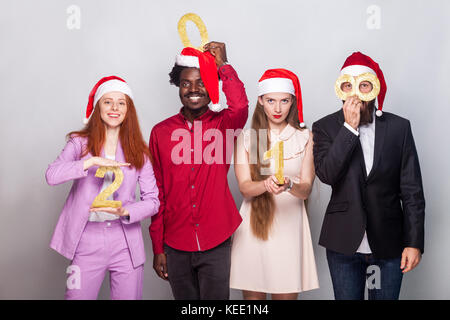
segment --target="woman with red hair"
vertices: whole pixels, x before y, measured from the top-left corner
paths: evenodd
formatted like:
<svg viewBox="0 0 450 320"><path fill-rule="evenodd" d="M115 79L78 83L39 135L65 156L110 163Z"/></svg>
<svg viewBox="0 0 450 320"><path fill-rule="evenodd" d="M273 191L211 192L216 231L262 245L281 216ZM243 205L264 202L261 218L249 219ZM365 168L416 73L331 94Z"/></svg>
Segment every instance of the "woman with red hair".
<svg viewBox="0 0 450 320"><path fill-rule="evenodd" d="M67 144L59 156L47 169L46 176L48 185L57 185L73 179L73 184L58 221L50 245L53 249L72 261L67 271L68 275L65 299L96 299L106 273L110 273L111 299L142 299L143 268L145 254L140 221L157 213L159 208L158 191L150 159L150 153L141 133L131 91L127 83L119 77L112 76L101 79L91 91L85 119L86 127L82 130L69 133ZM122 183L101 207L92 207L94 199L101 192L106 192L117 185L122 178L119 171L107 171L104 178L95 177L98 167L117 168L123 172ZM135 202L135 192L138 183L141 201Z"/></svg>

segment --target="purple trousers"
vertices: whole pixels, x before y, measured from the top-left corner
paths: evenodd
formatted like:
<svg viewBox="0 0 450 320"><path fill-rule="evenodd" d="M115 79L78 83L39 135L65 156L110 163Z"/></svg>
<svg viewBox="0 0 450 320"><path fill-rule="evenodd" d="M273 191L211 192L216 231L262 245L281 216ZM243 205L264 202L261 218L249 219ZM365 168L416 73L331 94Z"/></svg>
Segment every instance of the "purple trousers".
<svg viewBox="0 0 450 320"><path fill-rule="evenodd" d="M97 222L88 222L84 230L71 265L68 269L69 276L68 277L65 295L65 299L70 300L76 299L87 300L97 299L98 293L108 270L110 273L110 293L111 299L129 300L132 299L142 299L143 283L143 265L136 268L133 267L131 258L124 232L120 220L114 220L113 221Z"/></svg>

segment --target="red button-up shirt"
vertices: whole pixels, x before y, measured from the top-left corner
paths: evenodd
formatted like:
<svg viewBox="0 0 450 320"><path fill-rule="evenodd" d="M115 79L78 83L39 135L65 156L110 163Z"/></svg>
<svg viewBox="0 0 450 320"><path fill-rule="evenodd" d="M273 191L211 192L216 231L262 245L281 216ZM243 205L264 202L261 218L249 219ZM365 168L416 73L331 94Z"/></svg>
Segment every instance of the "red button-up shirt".
<svg viewBox="0 0 450 320"><path fill-rule="evenodd" d="M235 139L245 124L248 116L248 102L244 86L234 69L229 64L219 68L219 75L222 82L222 88L227 100L228 108L218 113L208 110L189 126L182 112L163 121L153 127L149 144L154 163L153 167L159 190L160 207L158 214L154 215L149 229L153 247L154 254L164 253L163 244L179 250L188 251L204 251L215 247L232 235L242 220L228 186L227 175L232 156Z"/></svg>

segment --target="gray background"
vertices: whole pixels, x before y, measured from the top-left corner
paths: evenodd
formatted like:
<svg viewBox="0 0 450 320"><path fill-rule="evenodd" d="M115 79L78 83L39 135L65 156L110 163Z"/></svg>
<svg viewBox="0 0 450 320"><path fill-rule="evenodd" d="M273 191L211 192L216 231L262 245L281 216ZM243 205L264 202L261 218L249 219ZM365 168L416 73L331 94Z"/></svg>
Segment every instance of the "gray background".
<svg viewBox="0 0 450 320"><path fill-rule="evenodd" d="M46 184L44 176L47 165L53 161L65 145L65 133L81 128L89 91L100 77L113 74L124 77L132 87L144 137L148 139L152 126L179 111L180 105L176 88L169 85L167 75L173 64L175 56L182 48L177 31L177 22L184 13L196 12L205 22L211 39L226 42L229 60L237 70L246 87L252 114L256 100L256 83L264 70L273 67L285 67L297 73L301 82L306 122L310 127L313 121L338 109L340 104L334 94L333 86L345 58L354 51L360 50L378 61L385 75L388 87L384 109L410 119L421 163L427 205L425 254L419 267L405 276L401 293L402 299L449 299L450 235L447 230L450 222L446 201L450 193L448 161L450 154L447 132L449 89L449 1L383 1L379 0L305 1L110 1L63 1L1 1L0 6L0 55L1 129L0 204L0 299L62 299L65 286L67 260L48 247L59 214L72 183L51 187ZM331 189L317 180L309 204L310 222L321 288L300 295L300 299L332 299L333 295L324 249L316 244ZM144 299L173 299L168 283L157 278L152 269L152 253L148 229L149 221L144 221L143 230L148 259L145 268ZM65 24L69 16L65 11L73 3L81 8L81 29L69 30ZM366 12L369 5L378 5L381 10L381 29L369 29L366 24L371 15ZM242 199L231 167L228 178L239 208ZM192 24L188 23L189 34L194 43L199 43L199 37ZM109 298L108 281L104 281L99 299ZM241 299L241 292L232 290L231 298Z"/></svg>

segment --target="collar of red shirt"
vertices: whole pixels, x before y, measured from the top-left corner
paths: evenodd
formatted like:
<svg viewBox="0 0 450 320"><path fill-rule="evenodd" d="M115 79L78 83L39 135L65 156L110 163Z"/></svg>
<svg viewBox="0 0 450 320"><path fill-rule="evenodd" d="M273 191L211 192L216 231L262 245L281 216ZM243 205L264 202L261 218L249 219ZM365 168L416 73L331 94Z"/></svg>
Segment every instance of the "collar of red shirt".
<svg viewBox="0 0 450 320"><path fill-rule="evenodd" d="M214 112L208 108L208 109L205 113L198 117L194 119L194 121L198 121L205 120L209 119L215 112ZM178 116L184 121L188 121L188 119L184 116L183 111L184 107L183 105L180 109Z"/></svg>

